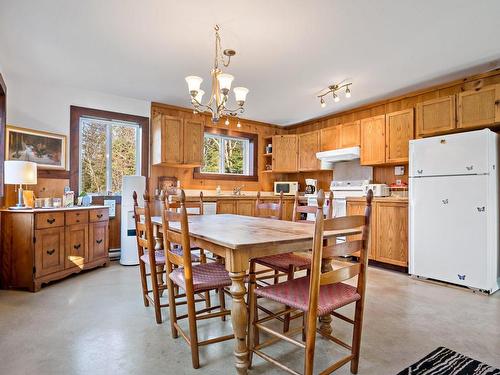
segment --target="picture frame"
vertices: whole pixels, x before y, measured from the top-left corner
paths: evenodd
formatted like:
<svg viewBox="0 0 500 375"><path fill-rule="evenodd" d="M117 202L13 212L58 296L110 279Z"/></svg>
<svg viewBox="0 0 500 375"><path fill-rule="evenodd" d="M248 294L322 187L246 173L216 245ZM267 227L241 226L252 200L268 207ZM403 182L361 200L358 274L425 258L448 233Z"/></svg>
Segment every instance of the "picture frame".
<svg viewBox="0 0 500 375"><path fill-rule="evenodd" d="M67 164L67 137L64 135L13 126L8 125L6 128L6 137L5 141L6 147L5 160L14 160L31 161L37 163L38 169L57 170L66 170Z"/></svg>

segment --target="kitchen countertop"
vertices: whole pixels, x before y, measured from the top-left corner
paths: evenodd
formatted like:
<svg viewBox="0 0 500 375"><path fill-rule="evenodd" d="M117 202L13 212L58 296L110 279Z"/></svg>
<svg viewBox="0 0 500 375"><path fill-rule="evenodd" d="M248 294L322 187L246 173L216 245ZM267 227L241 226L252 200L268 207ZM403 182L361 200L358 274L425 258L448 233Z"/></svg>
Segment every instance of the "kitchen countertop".
<svg viewBox="0 0 500 375"><path fill-rule="evenodd" d="M391 197L374 197L373 200L375 202L385 202L408 203L408 199L409 198L405 197L389 196ZM366 201L366 197L346 197L347 201L358 202L364 202Z"/></svg>
<svg viewBox="0 0 500 375"><path fill-rule="evenodd" d="M219 195L216 194L215 190L203 190L203 198L204 202L215 202L218 200L255 200L257 197L257 191L243 191L241 195L232 195L232 191L224 191ZM195 201L199 199L200 190L185 190L186 198L189 201ZM279 200L279 195L276 195L272 192L261 192L260 200L272 200L276 201ZM293 195L284 195L282 199L293 201L296 197ZM307 199L305 196L301 195L298 200L304 201Z"/></svg>

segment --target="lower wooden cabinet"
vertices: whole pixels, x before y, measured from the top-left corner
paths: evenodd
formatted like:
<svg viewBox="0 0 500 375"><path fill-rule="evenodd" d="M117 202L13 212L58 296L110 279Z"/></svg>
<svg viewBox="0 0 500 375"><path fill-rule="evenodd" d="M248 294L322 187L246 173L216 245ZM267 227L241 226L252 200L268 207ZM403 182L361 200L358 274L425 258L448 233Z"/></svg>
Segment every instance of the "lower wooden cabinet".
<svg viewBox="0 0 500 375"><path fill-rule="evenodd" d="M92 207L85 208L61 209L48 212L45 210L17 211L1 210L1 257L0 282L2 288L23 288L38 292L42 284L62 278L85 269L109 264L108 248L109 244L108 213L108 207Z"/></svg>
<svg viewBox="0 0 500 375"><path fill-rule="evenodd" d="M374 201L372 205L372 216L370 238L369 258L380 262L404 267L408 267L408 205L407 201L389 200L382 198ZM361 200L353 200L347 202L347 215L363 215L367 203ZM350 236L347 241L359 239L360 235L355 236Z"/></svg>
<svg viewBox="0 0 500 375"><path fill-rule="evenodd" d="M216 214L234 214L248 216L255 216L255 212L256 198L249 198L247 199L237 198L233 199L229 198L218 199L216 203ZM292 218L294 199L284 199L283 206L283 220L288 220L289 222ZM264 200L267 201L277 202L278 198L274 199L272 198L268 198ZM266 213L262 211L262 215L266 216Z"/></svg>

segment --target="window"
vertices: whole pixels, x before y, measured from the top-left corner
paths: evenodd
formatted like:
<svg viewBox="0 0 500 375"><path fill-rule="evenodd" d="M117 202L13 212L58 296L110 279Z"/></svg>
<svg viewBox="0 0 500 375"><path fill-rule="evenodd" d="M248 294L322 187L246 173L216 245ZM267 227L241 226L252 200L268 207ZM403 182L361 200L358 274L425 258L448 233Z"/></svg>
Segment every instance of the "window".
<svg viewBox="0 0 500 375"><path fill-rule="evenodd" d="M250 180L258 180L257 169L257 154L253 151L257 149L257 135L224 129L212 128L205 128L202 166L194 170L194 178L203 179Z"/></svg>
<svg viewBox="0 0 500 375"><path fill-rule="evenodd" d="M138 123L113 120L108 120L89 117L80 117L79 126L80 135L79 150L80 161L79 176L79 191L98 195L115 194L121 191L122 176L127 175L135 175L140 174L141 158L141 133Z"/></svg>
<svg viewBox="0 0 500 375"><path fill-rule="evenodd" d="M248 139L206 133L204 137L203 165L201 169L202 173L230 174L243 175L249 175L249 150L250 148Z"/></svg>

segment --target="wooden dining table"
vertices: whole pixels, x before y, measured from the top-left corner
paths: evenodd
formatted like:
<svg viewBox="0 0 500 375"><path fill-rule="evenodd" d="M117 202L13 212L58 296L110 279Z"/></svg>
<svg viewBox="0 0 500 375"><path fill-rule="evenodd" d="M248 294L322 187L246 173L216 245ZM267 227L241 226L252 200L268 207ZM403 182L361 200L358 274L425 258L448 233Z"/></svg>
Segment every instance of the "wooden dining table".
<svg viewBox="0 0 500 375"><path fill-rule="evenodd" d="M189 216L189 233L192 247L198 247L209 251L224 258L226 268L232 281L230 292L232 297L231 318L235 341L235 366L238 374L247 374L249 363L247 340L248 313L245 298L247 291L244 281L248 271L250 259L283 253L305 251L312 249L314 225L304 223L228 214L218 214L216 215L197 215ZM324 238L328 240L340 236L359 234L361 229L349 229L347 230L325 232ZM321 322L320 329L330 331L331 316ZM161 234L161 217L157 216L152 218L153 223ZM180 231L180 223L170 223L169 230ZM324 271L331 269L331 263L327 262L323 264Z"/></svg>

